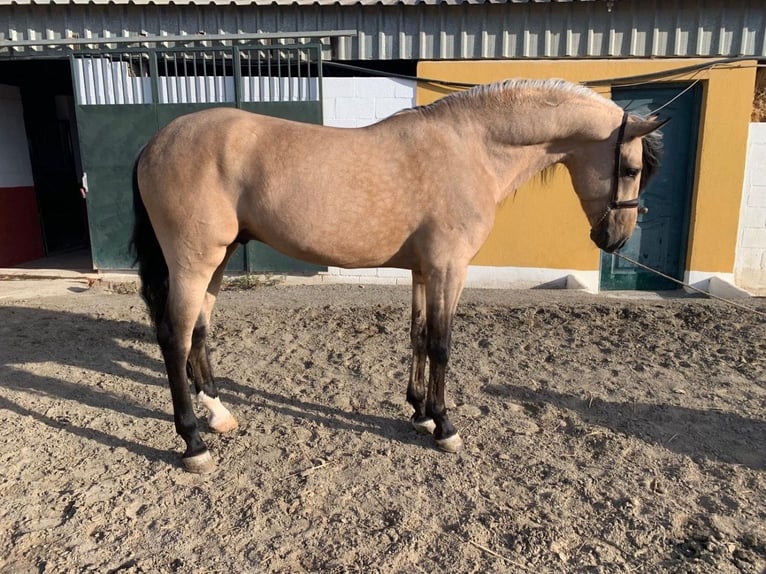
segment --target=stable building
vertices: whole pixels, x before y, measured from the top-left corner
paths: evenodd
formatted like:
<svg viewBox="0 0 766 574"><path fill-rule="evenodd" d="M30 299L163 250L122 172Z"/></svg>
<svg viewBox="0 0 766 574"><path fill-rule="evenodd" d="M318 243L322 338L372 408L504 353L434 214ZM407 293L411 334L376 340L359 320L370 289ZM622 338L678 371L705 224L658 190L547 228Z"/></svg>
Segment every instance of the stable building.
<svg viewBox="0 0 766 574"><path fill-rule="evenodd" d="M659 174L641 199L648 209L623 253L671 278L658 276L622 259L599 252L588 239L588 226L563 167L549 181L533 180L499 208L493 233L469 270L468 285L515 287L576 285L590 289L673 289L678 279L703 288L766 292L766 156L759 106L759 65L766 60L766 4L755 0L646 2L637 0L381 1L376 0L244 2L79 1L44 2L0 0L0 267L10 267L62 253L86 253L88 266L99 271L123 270L133 263L127 248L132 223L131 166L138 151L153 133L178 115L207 107L226 105L299 120L346 127L365 125L409 106L428 103L462 86L517 77L562 78L588 85L631 111L673 118L663 129L666 151ZM323 281L408 282L408 272L388 269L352 270L307 266L251 241L231 261L229 270L302 274Z"/></svg>

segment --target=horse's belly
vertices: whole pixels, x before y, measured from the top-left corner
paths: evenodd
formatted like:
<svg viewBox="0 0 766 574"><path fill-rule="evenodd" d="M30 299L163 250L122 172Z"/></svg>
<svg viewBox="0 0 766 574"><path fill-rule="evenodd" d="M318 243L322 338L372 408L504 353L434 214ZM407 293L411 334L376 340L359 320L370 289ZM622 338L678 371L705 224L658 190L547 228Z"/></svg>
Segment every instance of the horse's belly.
<svg viewBox="0 0 766 574"><path fill-rule="evenodd" d="M389 239L384 242L374 242L365 237L359 237L354 234L344 237L340 232L337 236L317 238L313 241L298 241L294 238L280 235L268 236L258 239L276 250L284 254L310 263L348 268L361 268L391 265L406 267L410 267L402 242L393 242Z"/></svg>
<svg viewBox="0 0 766 574"><path fill-rule="evenodd" d="M399 186L385 185L379 181L377 187L366 181L319 181L310 189L296 180L277 178L272 175L277 181L267 181L258 193L250 193L248 200L239 202L239 216L254 237L286 255L313 263L343 267L372 267L388 265L408 266L409 247L421 219L410 198L406 197Z"/></svg>

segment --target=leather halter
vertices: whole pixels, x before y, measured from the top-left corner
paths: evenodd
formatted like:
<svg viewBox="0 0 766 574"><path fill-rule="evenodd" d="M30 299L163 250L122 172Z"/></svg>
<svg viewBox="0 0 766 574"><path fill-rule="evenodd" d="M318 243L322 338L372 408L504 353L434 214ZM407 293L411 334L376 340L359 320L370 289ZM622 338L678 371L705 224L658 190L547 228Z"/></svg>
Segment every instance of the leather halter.
<svg viewBox="0 0 766 574"><path fill-rule="evenodd" d="M607 216L612 210L619 209L623 209L638 208L638 213L642 214L648 212L648 208L639 206L639 197L633 199L621 201L617 200L621 167L621 153L628 116L628 112L624 112L621 124L619 128L617 140L615 148L614 171L613 173L610 200L605 211L594 227L597 227Z"/></svg>

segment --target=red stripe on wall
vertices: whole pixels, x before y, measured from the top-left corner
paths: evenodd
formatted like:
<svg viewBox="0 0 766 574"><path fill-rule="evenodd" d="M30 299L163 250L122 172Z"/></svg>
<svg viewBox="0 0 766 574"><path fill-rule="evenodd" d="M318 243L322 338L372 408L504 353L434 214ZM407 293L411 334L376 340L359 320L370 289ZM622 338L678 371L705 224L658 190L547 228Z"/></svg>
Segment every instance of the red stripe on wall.
<svg viewBox="0 0 766 574"><path fill-rule="evenodd" d="M45 255L34 187L12 187L10 188L0 188L0 267L9 267L40 258Z"/></svg>

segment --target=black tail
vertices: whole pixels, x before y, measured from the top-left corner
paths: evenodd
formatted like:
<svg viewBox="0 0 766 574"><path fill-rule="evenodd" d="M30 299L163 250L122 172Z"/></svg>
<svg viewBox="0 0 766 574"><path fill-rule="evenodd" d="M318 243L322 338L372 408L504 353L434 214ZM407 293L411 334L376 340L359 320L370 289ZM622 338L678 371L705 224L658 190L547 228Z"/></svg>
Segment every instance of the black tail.
<svg viewBox="0 0 766 574"><path fill-rule="evenodd" d="M141 149L135 162L132 177L134 217L134 227L129 249L135 254L134 266L138 263L138 270L141 281L141 294L148 307L150 316L154 324L158 325L164 313L168 294L168 268L166 262L139 191L137 176L137 169L139 160L143 151Z"/></svg>

